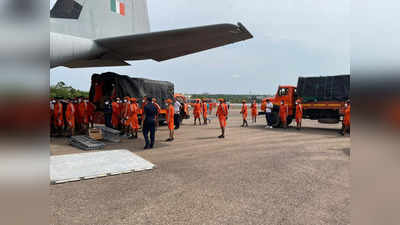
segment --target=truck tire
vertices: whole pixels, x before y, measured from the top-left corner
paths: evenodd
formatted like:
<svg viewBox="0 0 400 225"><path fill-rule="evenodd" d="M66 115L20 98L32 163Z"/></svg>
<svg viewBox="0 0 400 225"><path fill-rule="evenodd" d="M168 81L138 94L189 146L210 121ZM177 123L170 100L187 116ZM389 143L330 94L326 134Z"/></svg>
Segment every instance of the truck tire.
<svg viewBox="0 0 400 225"><path fill-rule="evenodd" d="M276 112L272 112L271 124L273 128L277 128L281 127L281 123L279 115L280 114Z"/></svg>

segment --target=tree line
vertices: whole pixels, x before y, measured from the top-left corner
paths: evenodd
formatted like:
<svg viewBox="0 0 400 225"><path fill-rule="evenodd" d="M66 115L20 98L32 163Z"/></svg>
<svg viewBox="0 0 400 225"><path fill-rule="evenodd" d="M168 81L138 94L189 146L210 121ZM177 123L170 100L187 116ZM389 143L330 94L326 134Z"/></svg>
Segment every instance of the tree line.
<svg viewBox="0 0 400 225"><path fill-rule="evenodd" d="M250 95L242 94L244 95L230 94L191 94L191 98L193 99L200 98L198 99L206 98L210 98L214 99L223 98L231 103L240 103L244 100L248 101L246 102L251 102L254 100L256 100L259 104L262 100L263 99L268 97L272 97L269 95Z"/></svg>
<svg viewBox="0 0 400 225"><path fill-rule="evenodd" d="M67 86L62 80L55 85L50 86L50 98L54 98L57 97L66 99L69 98L75 98L81 96L85 97L89 97L89 92L85 91L83 91L70 87L72 86Z"/></svg>

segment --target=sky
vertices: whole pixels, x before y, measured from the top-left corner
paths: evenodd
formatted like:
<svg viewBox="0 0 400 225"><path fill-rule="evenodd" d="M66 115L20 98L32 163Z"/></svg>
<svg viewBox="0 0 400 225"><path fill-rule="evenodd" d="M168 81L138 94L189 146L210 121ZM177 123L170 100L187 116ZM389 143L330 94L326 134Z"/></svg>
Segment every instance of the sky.
<svg viewBox="0 0 400 225"><path fill-rule="evenodd" d="M176 0L161 1L157 0L148 0L148 5L151 31L157 31L222 23L235 23L240 22L253 34L254 38L241 42L161 62L149 60L139 61L130 61L131 66L123 67L111 67L76 69L61 67L50 69L50 85L56 84L60 80L75 88L86 90L90 90L90 79L92 74L111 71L128 76L170 81L174 83L176 92L185 93L247 94L275 94L278 85L296 85L299 76L318 76L350 73L350 0L254 0L250 1L236 0L206 0L198 1Z"/></svg>

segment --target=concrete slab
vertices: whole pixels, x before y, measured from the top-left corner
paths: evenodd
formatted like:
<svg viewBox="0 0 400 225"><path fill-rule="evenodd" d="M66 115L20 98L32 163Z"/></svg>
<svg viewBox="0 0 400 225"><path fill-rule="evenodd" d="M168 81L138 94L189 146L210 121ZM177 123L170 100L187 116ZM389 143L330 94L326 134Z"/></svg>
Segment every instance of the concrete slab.
<svg viewBox="0 0 400 225"><path fill-rule="evenodd" d="M51 184L56 184L87 179L91 179L96 178L133 172L153 169L155 165L150 162L127 150L111 150L113 151L95 152L74 154L54 156L50 156L50 178Z"/></svg>

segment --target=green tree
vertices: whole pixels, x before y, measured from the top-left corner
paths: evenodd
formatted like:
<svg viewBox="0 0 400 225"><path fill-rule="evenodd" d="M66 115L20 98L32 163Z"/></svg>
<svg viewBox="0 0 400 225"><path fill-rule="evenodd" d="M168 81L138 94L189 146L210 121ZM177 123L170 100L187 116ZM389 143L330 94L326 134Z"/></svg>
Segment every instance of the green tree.
<svg viewBox="0 0 400 225"><path fill-rule="evenodd" d="M60 97L61 98L73 98L81 96L85 97L89 97L89 92L83 91L76 89L72 88L71 86L67 86L62 80L55 85L50 86L50 98Z"/></svg>

